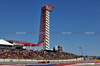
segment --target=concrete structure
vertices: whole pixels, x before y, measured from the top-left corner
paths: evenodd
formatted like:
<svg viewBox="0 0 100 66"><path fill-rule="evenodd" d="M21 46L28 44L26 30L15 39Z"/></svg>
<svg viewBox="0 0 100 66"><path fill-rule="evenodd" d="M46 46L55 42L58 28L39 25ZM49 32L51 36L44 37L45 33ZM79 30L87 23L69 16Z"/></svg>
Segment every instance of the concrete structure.
<svg viewBox="0 0 100 66"><path fill-rule="evenodd" d="M64 51L64 47L60 46L56 46L52 49L55 51Z"/></svg>

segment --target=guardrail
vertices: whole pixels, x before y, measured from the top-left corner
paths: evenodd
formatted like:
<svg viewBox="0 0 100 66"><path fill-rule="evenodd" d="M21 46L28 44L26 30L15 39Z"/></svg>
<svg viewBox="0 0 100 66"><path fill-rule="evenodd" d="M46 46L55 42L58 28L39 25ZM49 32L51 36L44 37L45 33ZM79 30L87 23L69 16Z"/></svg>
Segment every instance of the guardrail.
<svg viewBox="0 0 100 66"><path fill-rule="evenodd" d="M64 63L74 61L81 61L85 59L82 58L79 58L75 59L70 59L58 60L40 60L28 59L0 59L0 63L36 63L44 61L50 61L50 63Z"/></svg>

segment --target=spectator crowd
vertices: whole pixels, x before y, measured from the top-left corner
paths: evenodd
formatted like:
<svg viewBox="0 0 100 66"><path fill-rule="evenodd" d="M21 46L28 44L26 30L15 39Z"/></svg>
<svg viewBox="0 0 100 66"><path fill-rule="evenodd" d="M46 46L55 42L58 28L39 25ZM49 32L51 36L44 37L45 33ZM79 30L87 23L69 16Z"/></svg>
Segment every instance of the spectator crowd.
<svg viewBox="0 0 100 66"><path fill-rule="evenodd" d="M37 51L31 50L21 50L17 49L13 50L9 49L0 49L0 59L31 59L44 60L56 60L67 59L71 59L79 57L78 56L74 54L65 52L59 52L49 51L49 52L41 50L42 51L35 50Z"/></svg>

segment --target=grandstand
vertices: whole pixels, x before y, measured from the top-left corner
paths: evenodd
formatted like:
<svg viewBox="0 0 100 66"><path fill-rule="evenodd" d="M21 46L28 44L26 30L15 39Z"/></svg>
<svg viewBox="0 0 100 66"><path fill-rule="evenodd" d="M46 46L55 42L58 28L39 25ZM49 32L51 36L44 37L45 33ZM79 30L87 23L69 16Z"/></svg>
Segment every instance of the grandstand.
<svg viewBox="0 0 100 66"><path fill-rule="evenodd" d="M33 50L24 50L22 49L24 46L24 44L21 44L25 42L26 43L28 44L25 44L25 46L29 46L28 43L29 42L22 41L18 42L20 41L16 41L14 40L13 42L9 40L8 41L1 39L0 40L0 59L31 59L38 60L36 59L40 60L44 60L42 59L47 60L56 60L67 59L71 59L78 58L78 56L74 54L65 52L61 51L63 52L55 51L50 51L40 50L42 51L35 50L37 51Z"/></svg>
<svg viewBox="0 0 100 66"><path fill-rule="evenodd" d="M78 58L78 56L74 54L65 52L49 52L42 50L41 51L35 50L37 51L31 50L27 50L15 49L11 50L13 49L0 49L0 59L29 59L40 60L44 60L42 59L47 60L56 60L67 59L71 59Z"/></svg>
<svg viewBox="0 0 100 66"><path fill-rule="evenodd" d="M0 48L7 49L18 49L19 48L20 49L24 47L24 45L20 43L16 42L17 43L13 42L9 42L5 40L1 39L0 40Z"/></svg>
<svg viewBox="0 0 100 66"><path fill-rule="evenodd" d="M71 53L63 52L48 51L40 50L42 51L35 50L37 51L31 50L24 50L19 48L24 46L23 45L22 43L21 45L21 42L17 41L19 42L15 41L11 42L12 41L5 41L7 40L0 39L0 59L4 59L2 58L9 59L20 59L18 58L23 59L40 59L40 60L44 59L49 60L47 59L52 60L57 59L55 60L60 59L67 59L71 58L72 59L78 57L77 55ZM27 45L28 44L24 45L27 46ZM24 40L23 42L24 44Z"/></svg>
<svg viewBox="0 0 100 66"><path fill-rule="evenodd" d="M10 48L14 46L14 45L6 41L7 40L0 39L0 48Z"/></svg>

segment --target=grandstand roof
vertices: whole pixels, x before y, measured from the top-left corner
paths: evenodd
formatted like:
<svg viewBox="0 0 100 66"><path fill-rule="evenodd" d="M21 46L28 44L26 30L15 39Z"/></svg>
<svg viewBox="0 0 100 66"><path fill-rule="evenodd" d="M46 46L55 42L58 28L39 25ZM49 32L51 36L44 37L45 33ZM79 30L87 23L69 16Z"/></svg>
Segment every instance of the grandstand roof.
<svg viewBox="0 0 100 66"><path fill-rule="evenodd" d="M37 46L42 46L43 44L44 43L36 44L30 43L26 41L22 41L16 40L7 40L5 41L12 42L17 42L23 44L25 46L34 46L32 47Z"/></svg>
<svg viewBox="0 0 100 66"><path fill-rule="evenodd" d="M14 45L2 39L0 39L0 44L5 45Z"/></svg>

